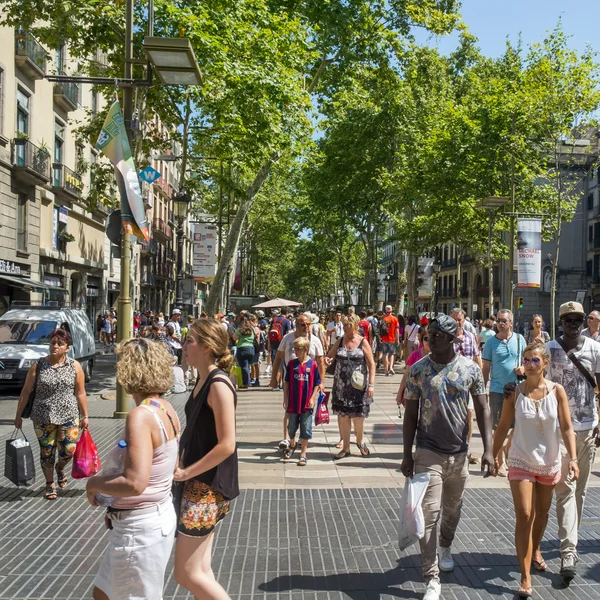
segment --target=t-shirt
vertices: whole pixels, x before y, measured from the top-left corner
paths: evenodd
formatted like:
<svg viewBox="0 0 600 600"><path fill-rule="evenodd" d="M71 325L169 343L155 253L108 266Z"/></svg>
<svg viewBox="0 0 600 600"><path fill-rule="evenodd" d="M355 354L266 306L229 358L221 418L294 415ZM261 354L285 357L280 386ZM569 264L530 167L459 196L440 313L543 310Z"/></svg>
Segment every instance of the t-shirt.
<svg viewBox="0 0 600 600"><path fill-rule="evenodd" d="M482 371L473 361L459 355L448 364L438 364L428 355L420 360L410 368L404 397L408 401L419 401L419 418L417 428L417 447L445 454L455 454L466 452L468 448L468 416L469 392L474 396L485 394L485 388Z"/></svg>
<svg viewBox="0 0 600 600"><path fill-rule="evenodd" d="M307 412L307 404L315 388L321 384L320 374L316 364L311 358L302 364L296 357L287 364L285 380L289 384L288 391L288 402L287 413L300 414Z"/></svg>
<svg viewBox="0 0 600 600"><path fill-rule="evenodd" d="M344 333L342 321L336 323L333 321L328 324L327 332L333 331L330 339L332 346L336 342L338 338L342 337Z"/></svg>
<svg viewBox="0 0 600 600"><path fill-rule="evenodd" d="M254 344L255 333L253 328L249 334L244 334L238 329L234 332L239 336L237 342L237 348L244 347L252 347Z"/></svg>
<svg viewBox="0 0 600 600"><path fill-rule="evenodd" d="M407 341L408 341L415 344L418 339L418 335L419 325L415 323L411 325L409 324L406 325L405 330L407 337Z"/></svg>
<svg viewBox="0 0 600 600"><path fill-rule="evenodd" d="M405 367L407 368L415 364L424 357L423 353L421 348L418 349L413 351L410 355L406 361Z"/></svg>
<svg viewBox="0 0 600 600"><path fill-rule="evenodd" d="M503 393L504 385L511 382L517 382L517 377L514 368L521 365L521 357L526 345L525 340L522 335L513 332L511 336L508 340L504 340L500 339L496 336L489 338L485 343L482 353L483 360L490 361L491 365L490 392L499 393Z"/></svg>
<svg viewBox="0 0 600 600"><path fill-rule="evenodd" d="M477 332L475 326L469 321L465 320L462 326L463 330L471 333L476 336Z"/></svg>
<svg viewBox="0 0 600 600"><path fill-rule="evenodd" d="M480 334L482 345L484 345L487 340L495 336L496 334L493 329L483 329Z"/></svg>
<svg viewBox="0 0 600 600"><path fill-rule="evenodd" d="M284 364L287 365L292 360L296 359L296 357L293 345L296 336L295 332L289 332L282 340L278 348L278 352L284 352ZM314 360L318 357L324 355L322 343L318 337L311 334L309 335L310 346L308 354L311 359Z"/></svg>
<svg viewBox="0 0 600 600"><path fill-rule="evenodd" d="M174 321L170 320L167 324L172 326L174 331L174 335L179 338L181 338L181 326L179 322L178 321Z"/></svg>
<svg viewBox="0 0 600 600"><path fill-rule="evenodd" d="M381 335L381 342L392 343L396 343L396 330L398 329L399 325L398 319L392 314L383 316L383 321L385 321L387 325L388 331L387 335ZM418 325L417 328L418 331Z"/></svg>
<svg viewBox="0 0 600 600"><path fill-rule="evenodd" d="M581 333L582 336L589 338L598 342L600 342L600 330L593 335L590 333L589 328L585 328Z"/></svg>
<svg viewBox="0 0 600 600"><path fill-rule="evenodd" d="M367 342L370 342L371 325L369 321L366 319L364 319L359 322L359 328L362 329L365 338Z"/></svg>
<svg viewBox="0 0 600 600"><path fill-rule="evenodd" d="M552 340L545 345L551 356L547 371L547 378L554 382L563 385L568 399L573 427L576 432L595 428L598 424L598 414L594 390L586 379L568 357L556 340ZM594 379L596 373L600 373L600 344L589 338L585 338L581 350L572 352Z"/></svg>

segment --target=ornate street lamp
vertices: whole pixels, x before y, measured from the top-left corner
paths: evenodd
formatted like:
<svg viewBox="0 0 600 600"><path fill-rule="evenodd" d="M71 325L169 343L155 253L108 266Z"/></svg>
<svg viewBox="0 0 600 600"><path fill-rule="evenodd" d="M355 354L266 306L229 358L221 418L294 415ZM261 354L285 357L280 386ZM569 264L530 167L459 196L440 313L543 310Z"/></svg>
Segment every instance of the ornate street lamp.
<svg viewBox="0 0 600 600"><path fill-rule="evenodd" d="M189 206L191 202L191 196L183 189L174 195L174 210L177 222L177 255L176 292L176 296L175 303L177 309L183 309L183 266L184 262L183 258L184 225L189 213Z"/></svg>

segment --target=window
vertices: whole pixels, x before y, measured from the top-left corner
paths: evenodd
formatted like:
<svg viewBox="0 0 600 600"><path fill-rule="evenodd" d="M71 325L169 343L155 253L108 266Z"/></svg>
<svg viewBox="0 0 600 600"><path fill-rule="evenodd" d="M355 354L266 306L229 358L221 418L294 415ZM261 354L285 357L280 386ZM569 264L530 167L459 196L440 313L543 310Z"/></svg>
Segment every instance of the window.
<svg viewBox="0 0 600 600"><path fill-rule="evenodd" d="M63 74L64 72L64 61L65 63L64 56L64 45L61 45L56 51L56 65L57 73L59 74Z"/></svg>
<svg viewBox="0 0 600 600"><path fill-rule="evenodd" d="M592 274L594 282L599 282L600 280L600 255L596 254L594 257L593 276Z"/></svg>
<svg viewBox="0 0 600 600"><path fill-rule="evenodd" d="M54 155L54 187L61 187L63 183L62 176L63 153L64 149L64 126L59 121L55 121Z"/></svg>
<svg viewBox="0 0 600 600"><path fill-rule="evenodd" d="M5 84L4 77L4 70L0 68L0 135L2 135L4 131L4 82Z"/></svg>
<svg viewBox="0 0 600 600"><path fill-rule="evenodd" d="M28 198L26 194L18 194L17 219L17 250L27 252L27 206Z"/></svg>
<svg viewBox="0 0 600 600"><path fill-rule="evenodd" d="M17 88L17 131L22 134L27 135L29 131L30 98L29 95Z"/></svg>
<svg viewBox="0 0 600 600"><path fill-rule="evenodd" d="M593 193L592 193L588 195L587 202L587 209L589 210L593 210L594 202L594 197Z"/></svg>
<svg viewBox="0 0 600 600"><path fill-rule="evenodd" d="M93 115L96 115L98 111L98 96L97 92L92 90L91 95L91 110Z"/></svg>
<svg viewBox="0 0 600 600"><path fill-rule="evenodd" d="M593 262L590 260L589 259L586 263L586 276L590 277L592 276Z"/></svg>
<svg viewBox="0 0 600 600"><path fill-rule="evenodd" d="M552 270L550 266L546 266L543 270L543 279L542 281L543 287L542 291L549 293L551 292L552 282Z"/></svg>
<svg viewBox="0 0 600 600"><path fill-rule="evenodd" d="M95 172L97 161L97 154L96 152L92 150L90 154L90 190L94 190L94 182Z"/></svg>
<svg viewBox="0 0 600 600"><path fill-rule="evenodd" d="M588 230L588 241L589 243L593 242L593 225L589 225Z"/></svg>

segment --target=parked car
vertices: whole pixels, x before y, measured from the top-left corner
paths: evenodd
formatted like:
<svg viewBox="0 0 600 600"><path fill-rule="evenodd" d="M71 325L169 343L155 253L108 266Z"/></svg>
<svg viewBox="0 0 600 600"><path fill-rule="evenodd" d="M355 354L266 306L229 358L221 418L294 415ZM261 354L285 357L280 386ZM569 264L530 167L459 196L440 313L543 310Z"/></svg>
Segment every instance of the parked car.
<svg viewBox="0 0 600 600"><path fill-rule="evenodd" d="M91 381L96 351L92 325L83 309L36 306L19 306L10 309L0 317L0 384L13 385L23 385L28 370L40 357L47 356L51 332L58 327L62 327L70 333L73 342L68 355L80 362L84 372L86 382Z"/></svg>

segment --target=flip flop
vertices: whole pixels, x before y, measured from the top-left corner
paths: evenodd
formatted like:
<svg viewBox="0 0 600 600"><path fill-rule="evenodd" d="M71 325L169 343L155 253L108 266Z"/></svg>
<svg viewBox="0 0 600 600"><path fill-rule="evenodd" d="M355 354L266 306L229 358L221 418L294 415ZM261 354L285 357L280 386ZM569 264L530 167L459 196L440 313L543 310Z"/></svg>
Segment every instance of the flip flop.
<svg viewBox="0 0 600 600"><path fill-rule="evenodd" d="M363 457L367 457L370 455L370 451L364 442L361 444L356 444L360 452Z"/></svg>
<svg viewBox="0 0 600 600"><path fill-rule="evenodd" d="M547 570L547 564L544 560L538 561L534 559L532 559L532 565L535 570L540 571L542 572Z"/></svg>
<svg viewBox="0 0 600 600"><path fill-rule="evenodd" d="M295 446L290 446L289 448L285 450L283 454L283 458L286 460L289 460L292 456L296 448Z"/></svg>
<svg viewBox="0 0 600 600"><path fill-rule="evenodd" d="M350 451L342 451L336 455L333 456L333 460L339 460L352 455Z"/></svg>
<svg viewBox="0 0 600 600"><path fill-rule="evenodd" d="M62 470L56 469L57 477L57 483L59 487L61 489L66 487L68 483L68 479L64 471L65 470Z"/></svg>
<svg viewBox="0 0 600 600"><path fill-rule="evenodd" d="M532 597L533 593L533 588L531 587L526 588L522 587L521 586L517 592L517 597L523 599L528 599Z"/></svg>
<svg viewBox="0 0 600 600"><path fill-rule="evenodd" d="M45 488L44 498L48 500L56 500L57 498L57 492L54 483L50 484L47 484Z"/></svg>

